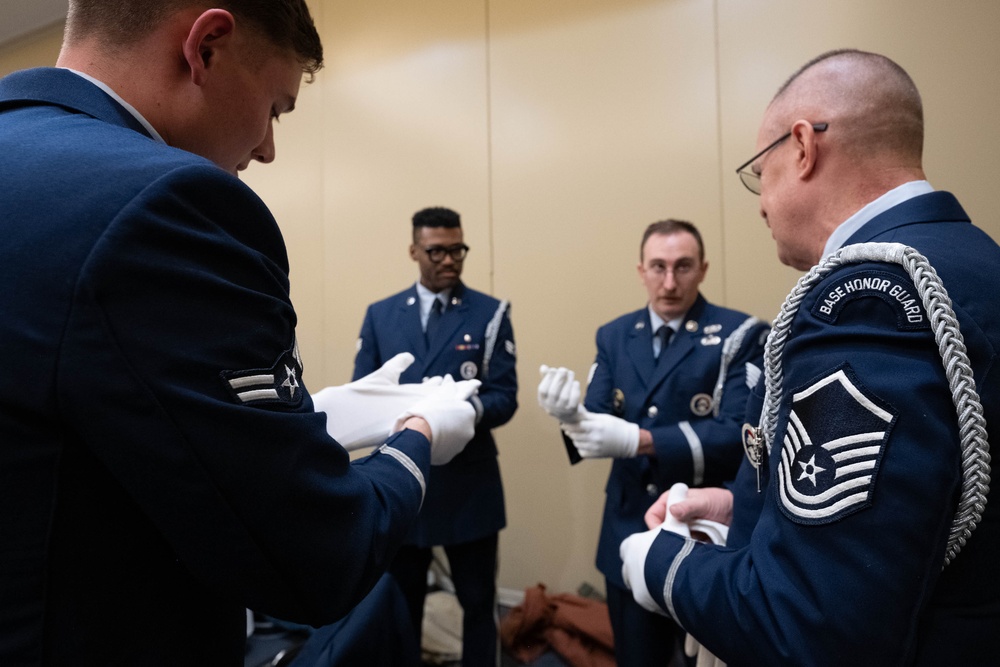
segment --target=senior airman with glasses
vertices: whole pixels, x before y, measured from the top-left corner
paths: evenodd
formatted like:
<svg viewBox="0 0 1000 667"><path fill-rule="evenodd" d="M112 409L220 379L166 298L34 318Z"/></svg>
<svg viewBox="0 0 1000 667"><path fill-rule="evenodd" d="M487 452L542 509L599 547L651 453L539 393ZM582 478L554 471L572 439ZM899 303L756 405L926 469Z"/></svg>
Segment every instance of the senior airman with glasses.
<svg viewBox="0 0 1000 667"><path fill-rule="evenodd" d="M1000 247L972 223L952 193L932 189L922 169L923 117L921 97L909 75L888 57L855 50L828 51L805 65L782 86L766 110L757 141L759 153L737 170L744 185L760 198L760 211L775 240L781 262L808 272L785 301L768 344L766 376L751 398L744 430L747 459L730 489L675 489L658 500L646 516L650 529L623 542L624 577L641 606L673 618L718 659L733 665L992 665L1000 654L1000 506L990 488L989 433L1000 421ZM688 521L706 519L730 524L725 548L692 540Z"/></svg>
<svg viewBox="0 0 1000 667"><path fill-rule="evenodd" d="M639 607L626 588L618 548L625 537L644 528L643 515L663 490L680 481L693 486L721 484L733 478L741 460L740 432L750 385L760 373L767 325L746 314L709 303L699 292L708 268L700 231L690 222L670 219L650 224L642 235L637 273L647 296L647 305L598 328L597 353L584 403L580 405L580 384L570 369L544 367L537 398L544 409L561 423L573 459L613 458L597 555L597 566L604 575L617 664L639 667L669 665L676 652L681 631L673 621Z"/></svg>
<svg viewBox="0 0 1000 667"><path fill-rule="evenodd" d="M353 378L364 377L398 353L411 352L416 359L400 378L401 383L421 382L422 378L449 375L458 380L480 380L482 386L472 399L477 415L475 434L463 452L446 465L432 466L422 511L389 569L406 596L418 645L433 546L443 545L459 604L463 610L463 666L493 665L498 662L496 587L498 531L505 526L505 509L496 445L490 430L509 422L517 407L516 352L508 303L469 288L460 279L469 248L464 242L460 214L443 206L419 210L412 218L412 241L408 253L419 268L419 280L410 288L369 306L362 325ZM407 664L420 665L420 656L415 654Z"/></svg>

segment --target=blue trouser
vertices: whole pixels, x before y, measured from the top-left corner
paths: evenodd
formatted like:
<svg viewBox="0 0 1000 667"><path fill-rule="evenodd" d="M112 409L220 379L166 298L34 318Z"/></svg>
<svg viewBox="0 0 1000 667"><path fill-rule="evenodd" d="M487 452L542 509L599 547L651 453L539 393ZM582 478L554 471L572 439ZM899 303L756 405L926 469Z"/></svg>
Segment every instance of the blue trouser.
<svg viewBox="0 0 1000 667"><path fill-rule="evenodd" d="M499 664L496 589L497 555L498 535L495 533L489 537L466 543L444 546L457 599L463 610L463 634L462 667L495 667ZM427 572L432 559L432 549L407 545L402 547L393 560L390 570L402 589L408 605L414 628L421 629L427 585ZM415 664L419 664L419 655Z"/></svg>
<svg viewBox="0 0 1000 667"><path fill-rule="evenodd" d="M614 639L616 662L620 667L667 667L677 653L677 647L684 637L681 628L670 618L647 611L636 603L631 592L621 588L606 579L606 587L608 607Z"/></svg>

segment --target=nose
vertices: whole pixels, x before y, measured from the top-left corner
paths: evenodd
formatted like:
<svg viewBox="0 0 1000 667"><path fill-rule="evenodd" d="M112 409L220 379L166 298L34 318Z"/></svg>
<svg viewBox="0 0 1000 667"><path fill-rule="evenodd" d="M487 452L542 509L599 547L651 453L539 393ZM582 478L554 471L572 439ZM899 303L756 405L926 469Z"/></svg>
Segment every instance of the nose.
<svg viewBox="0 0 1000 667"><path fill-rule="evenodd" d="M668 268L664 274L663 281L664 287L668 290L673 290L677 284L675 274L673 268Z"/></svg>
<svg viewBox="0 0 1000 667"><path fill-rule="evenodd" d="M273 162L275 158L275 149L273 133L273 122L269 122L265 136L263 140L252 152L252 159L260 162L266 164Z"/></svg>

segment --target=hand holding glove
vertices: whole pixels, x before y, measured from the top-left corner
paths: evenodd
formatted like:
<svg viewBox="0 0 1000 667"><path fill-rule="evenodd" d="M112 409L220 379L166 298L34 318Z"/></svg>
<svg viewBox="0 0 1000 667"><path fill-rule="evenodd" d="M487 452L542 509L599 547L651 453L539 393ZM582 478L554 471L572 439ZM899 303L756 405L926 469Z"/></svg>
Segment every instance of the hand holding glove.
<svg viewBox="0 0 1000 667"><path fill-rule="evenodd" d="M461 452L474 435L476 414L475 409L468 399L478 390L481 382L477 380L468 380L456 382L448 374L438 382L436 378L416 386L423 387L431 392L409 407L396 418L392 432L402 430L404 422L411 417L420 417L427 422L431 430L431 465L444 465Z"/></svg>
<svg viewBox="0 0 1000 667"><path fill-rule="evenodd" d="M628 458L636 456L639 444L640 430L638 425L612 415L601 413L593 413L581 408L581 414L576 422L562 422L562 429L571 438L582 458Z"/></svg>

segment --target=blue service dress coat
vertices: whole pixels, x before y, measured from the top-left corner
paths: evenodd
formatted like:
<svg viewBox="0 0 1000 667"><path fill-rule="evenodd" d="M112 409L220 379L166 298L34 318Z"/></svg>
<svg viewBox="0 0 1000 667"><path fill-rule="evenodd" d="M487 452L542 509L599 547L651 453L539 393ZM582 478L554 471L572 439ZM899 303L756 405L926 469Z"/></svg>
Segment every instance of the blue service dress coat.
<svg viewBox="0 0 1000 667"><path fill-rule="evenodd" d="M265 205L239 180L201 157L155 142L128 112L96 86L69 71L49 68L14 73L0 81L0 277L6 286L0 297L0 348L5 356L4 382L0 383L0 664L9 667L44 665L243 665L246 607L315 626L333 621L360 600L386 568L419 508L429 464L429 445L419 433L405 431L374 455L352 464L348 453L326 434L325 415L313 411L295 341L296 314L289 299L288 266L281 233Z"/></svg>
<svg viewBox="0 0 1000 667"><path fill-rule="evenodd" d="M1000 654L1000 507L990 492L982 520L952 562L943 569L949 533L959 500L962 472L958 419L928 315L908 274L897 263L863 262L835 268L805 294L791 322L780 363L783 375L774 436L760 465L761 493L757 492L757 470L747 461L734 484L734 515L727 549L692 543L664 530L654 542L645 562L645 579L653 598L717 656L730 665L995 665ZM906 201L867 222L846 244L878 242L909 245L928 258L952 301L991 436L1000 422L1000 247L974 225L951 193L935 192ZM748 418L757 425L762 401L758 388ZM668 571L673 583L665 589Z"/></svg>
<svg viewBox="0 0 1000 667"><path fill-rule="evenodd" d="M419 303L415 286L368 306L361 329L353 376L355 380L373 371L400 352L412 352L416 361L400 376L401 383L417 383L428 377L450 375L456 379L479 379L482 384L475 400L478 420L474 436L462 452L446 465L431 467L426 497L418 519L407 539L407 543L420 547L457 544L479 539L497 532L505 526L504 498L495 442L491 430L508 422L517 409L516 352L508 303L471 289L460 283L453 289L448 308L443 312L436 335L429 345L425 340L420 320Z"/></svg>
<svg viewBox="0 0 1000 667"><path fill-rule="evenodd" d="M750 384L761 374L762 351L768 329L767 325L740 312L710 304L700 295L658 360L653 357L651 325L647 307L625 315L601 327L597 333L597 356L584 403L589 411L614 414L651 432L657 456L614 460L605 491L606 499L597 555L597 567L609 580L624 589L619 545L628 535L645 530L644 514L656 499L673 484L681 481L691 486L718 485L733 479L742 459L741 431Z"/></svg>

